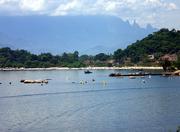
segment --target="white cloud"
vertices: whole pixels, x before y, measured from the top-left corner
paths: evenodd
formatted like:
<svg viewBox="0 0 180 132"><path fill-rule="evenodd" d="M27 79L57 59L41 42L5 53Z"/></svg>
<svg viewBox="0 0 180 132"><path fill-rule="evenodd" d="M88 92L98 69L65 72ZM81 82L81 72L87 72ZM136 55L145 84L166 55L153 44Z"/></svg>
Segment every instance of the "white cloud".
<svg viewBox="0 0 180 132"><path fill-rule="evenodd" d="M72 0L72 1L65 3L59 5L57 9L55 9L55 10L51 15L57 16L60 15L68 15L68 13L72 13L72 11L76 12L80 9L81 9L83 5L82 5L81 1L77 0Z"/></svg>
<svg viewBox="0 0 180 132"><path fill-rule="evenodd" d="M180 4L179 0L125 0L0 0L0 14L18 15L22 15L41 14L53 16L66 15L113 15L121 18L125 20L127 19L131 21L135 20L142 25L147 25L145 24L150 23L156 26L160 27L160 23L159 21L161 17L165 18L166 14L171 14L172 16L174 12L175 12L180 14L180 10L179 8ZM175 21L176 20L172 20L172 25ZM179 16L178 20L180 16L180 15L175 14L177 15L175 16Z"/></svg>
<svg viewBox="0 0 180 132"><path fill-rule="evenodd" d="M108 1L106 4L105 10L108 11L115 11L117 7L117 3L116 2L112 2Z"/></svg>
<svg viewBox="0 0 180 132"><path fill-rule="evenodd" d="M173 10L177 9L177 6L173 3L169 3L167 6L167 7L169 10Z"/></svg>
<svg viewBox="0 0 180 132"><path fill-rule="evenodd" d="M16 1L18 0L0 0L0 5L6 4L10 2Z"/></svg>
<svg viewBox="0 0 180 132"><path fill-rule="evenodd" d="M21 0L19 3L20 8L23 10L35 11L39 11L43 9L44 8L45 0Z"/></svg>

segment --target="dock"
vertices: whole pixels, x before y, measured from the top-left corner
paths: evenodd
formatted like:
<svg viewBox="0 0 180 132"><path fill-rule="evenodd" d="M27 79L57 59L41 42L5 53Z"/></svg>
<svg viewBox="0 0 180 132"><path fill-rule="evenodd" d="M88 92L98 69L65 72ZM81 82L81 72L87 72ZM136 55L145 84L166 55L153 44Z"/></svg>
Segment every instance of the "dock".
<svg viewBox="0 0 180 132"><path fill-rule="evenodd" d="M169 73L132 73L126 74L116 73L112 73L108 76L113 77L135 77L148 76L169 76L173 75L174 76L179 76L172 73L168 72Z"/></svg>

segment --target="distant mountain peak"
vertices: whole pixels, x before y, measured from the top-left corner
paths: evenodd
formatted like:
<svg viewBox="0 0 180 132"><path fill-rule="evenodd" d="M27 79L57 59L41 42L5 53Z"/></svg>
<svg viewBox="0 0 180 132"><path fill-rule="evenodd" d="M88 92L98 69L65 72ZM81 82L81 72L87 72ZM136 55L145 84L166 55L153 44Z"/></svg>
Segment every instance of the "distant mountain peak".
<svg viewBox="0 0 180 132"><path fill-rule="evenodd" d="M139 28L140 28L139 24L135 21L137 20L134 20L133 25L134 27Z"/></svg>
<svg viewBox="0 0 180 132"><path fill-rule="evenodd" d="M149 25L147 29L141 28L134 20L134 24L132 26L128 21L124 21L118 17L110 16L53 16L55 17L47 16L15 16L13 17L0 17L0 32L9 36L8 41L12 45L16 48L22 48L36 53L45 52L51 52L55 54L60 54L66 51L70 52L76 50L78 50L80 53L88 50L90 54L94 52L96 46L99 52L103 51L114 52L108 49L122 48L126 48L126 46L138 40L143 38L147 35L155 31L155 28L149 28ZM0 44L3 39L0 34ZM100 45L104 48L99 48ZM10 39L12 38L19 38L17 39ZM24 41L18 41L22 39ZM92 49L90 51L87 49Z"/></svg>
<svg viewBox="0 0 180 132"><path fill-rule="evenodd" d="M147 24L146 26L147 27L145 28L150 30L155 28L150 24Z"/></svg>

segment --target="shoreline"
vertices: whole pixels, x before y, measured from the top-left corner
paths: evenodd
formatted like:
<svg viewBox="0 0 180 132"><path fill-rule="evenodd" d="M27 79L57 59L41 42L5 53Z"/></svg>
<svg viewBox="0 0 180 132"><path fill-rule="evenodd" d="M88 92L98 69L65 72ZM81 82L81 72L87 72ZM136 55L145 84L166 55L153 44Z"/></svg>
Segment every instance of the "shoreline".
<svg viewBox="0 0 180 132"><path fill-rule="evenodd" d="M128 66L130 67L90 67L74 68L62 67L58 67L42 68L0 68L0 71L43 71L58 70L163 70L163 68L161 67L150 67L136 66L132 66L134 67Z"/></svg>

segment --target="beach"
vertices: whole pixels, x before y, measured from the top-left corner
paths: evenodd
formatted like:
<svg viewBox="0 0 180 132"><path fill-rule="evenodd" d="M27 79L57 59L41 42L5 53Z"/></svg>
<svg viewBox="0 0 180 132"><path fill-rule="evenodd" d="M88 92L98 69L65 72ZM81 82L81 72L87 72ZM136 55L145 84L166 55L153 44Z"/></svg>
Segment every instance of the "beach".
<svg viewBox="0 0 180 132"><path fill-rule="evenodd" d="M161 70L164 68L160 67L155 67L151 66L153 67L136 66L128 66L126 67L88 67L74 68L62 67L58 67L42 68L22 68L24 67L20 68L0 68L0 71L42 71L46 70L44 71L53 70L132 70L130 69L135 70Z"/></svg>

